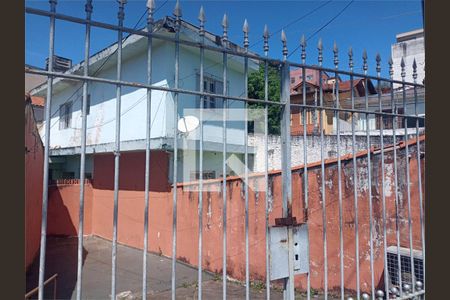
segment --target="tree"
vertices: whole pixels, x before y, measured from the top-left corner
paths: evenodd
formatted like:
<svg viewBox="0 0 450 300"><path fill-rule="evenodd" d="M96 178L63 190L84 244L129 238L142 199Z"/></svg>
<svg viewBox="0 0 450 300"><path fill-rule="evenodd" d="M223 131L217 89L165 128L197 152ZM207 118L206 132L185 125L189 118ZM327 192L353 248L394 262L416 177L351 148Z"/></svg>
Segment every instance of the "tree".
<svg viewBox="0 0 450 300"><path fill-rule="evenodd" d="M264 88L264 64L260 63L259 70L250 74L248 80L248 96L251 98L264 100L265 93ZM277 67L268 65L268 100L280 102L280 90L281 78L279 69ZM281 115L281 105L268 105L268 130L270 134L280 135ZM249 108L252 109L259 108L264 109L264 104L260 103L249 103ZM253 121L249 125L249 132L254 132Z"/></svg>

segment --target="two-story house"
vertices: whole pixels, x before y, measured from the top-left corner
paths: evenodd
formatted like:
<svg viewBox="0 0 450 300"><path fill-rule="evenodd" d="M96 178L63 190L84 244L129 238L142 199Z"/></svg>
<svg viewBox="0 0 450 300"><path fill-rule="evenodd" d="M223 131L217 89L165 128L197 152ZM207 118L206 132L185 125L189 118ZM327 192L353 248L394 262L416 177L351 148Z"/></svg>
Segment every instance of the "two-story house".
<svg viewBox="0 0 450 300"><path fill-rule="evenodd" d="M50 161L51 179L70 178L79 178L81 133L82 82L58 77L54 81L50 125ZM86 178L94 177L98 174L112 182L113 154L115 147L116 85L93 82L88 85ZM132 186L137 180L143 184L144 177L139 170L144 170L146 138L146 88L122 87L121 99L121 165L126 165L131 174L121 168L121 186L128 181ZM173 145L177 123L174 119L174 101L172 92L152 90L151 97L151 156L151 173L172 181ZM222 94L223 85L227 84L229 96L242 96L244 91L244 61L242 57L229 56L227 83L222 81L222 52L205 51L203 87L206 92ZM122 54L122 81L147 83L147 37L132 35L124 40ZM175 75L175 44L171 41L154 38L152 49L152 81L154 85L173 88ZM222 124L204 122L204 157L203 168L205 178L216 178L222 176ZM198 128L188 136L193 142L186 142L186 135L177 133L179 151L178 166L179 181L195 180L198 176ZM199 71L200 63L199 48L180 44L179 63L179 89L199 91ZM116 79L117 53L117 42L90 57L89 64L90 75L110 79ZM244 140L247 136L243 122L231 122L227 126L228 155L234 154L242 160L244 151ZM192 114L192 109L199 108L200 96L179 93L177 118L185 117L187 109L191 109L188 114ZM154 33L175 37L174 18L166 17L154 23ZM185 21L181 21L180 39L196 42L200 42L199 28ZM206 97L204 107L221 114L222 100ZM223 47L221 37L206 31L204 44L217 47ZM237 111L233 114L243 114L244 102L229 100L228 107ZM31 91L32 95L45 97L47 90L46 83ZM83 61L66 71L66 73L83 74ZM249 72L257 71L258 65L255 61L249 59ZM236 51L244 51L240 47L228 41L227 46ZM131 179L135 173L141 176L135 180ZM249 147L250 155L253 150ZM230 170L229 175L234 173Z"/></svg>

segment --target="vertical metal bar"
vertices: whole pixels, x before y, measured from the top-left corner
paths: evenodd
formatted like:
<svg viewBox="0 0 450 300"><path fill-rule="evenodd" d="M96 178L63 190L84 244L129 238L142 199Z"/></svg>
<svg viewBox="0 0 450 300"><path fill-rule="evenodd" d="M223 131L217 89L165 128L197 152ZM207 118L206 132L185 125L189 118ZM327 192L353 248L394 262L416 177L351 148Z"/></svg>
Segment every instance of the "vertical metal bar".
<svg viewBox="0 0 450 300"><path fill-rule="evenodd" d="M372 195L371 156L370 128L369 123L369 113L365 113L366 131L367 157L368 181L368 191L369 213L369 218L370 252L370 258L371 280L371 295L372 299L375 299L374 267L373 246L373 214L372 199ZM369 110L368 99L368 90L367 86L368 82L368 78L364 76L365 98L365 107L367 112ZM367 53L364 49L363 56L363 63L364 75L367 75L367 71L368 67L367 62Z"/></svg>
<svg viewBox="0 0 450 300"><path fill-rule="evenodd" d="M337 145L336 143L337 151L338 179L338 190L339 212L339 221L340 251L340 275L341 295L341 299L344 299L344 290L345 286L344 279L344 253L343 230L343 212L342 193L341 170L340 143L340 126L339 111L335 110L334 114L336 121ZM335 72L336 108L339 108L340 105L339 100L339 82L338 78L339 74L337 70L338 70L338 49L335 41L333 47L334 58Z"/></svg>
<svg viewBox="0 0 450 300"><path fill-rule="evenodd" d="M306 123L307 112L304 106L302 110L303 122L303 149L304 159L303 163L304 167L303 170L303 186L304 196L304 222L308 222L308 211L309 207L308 198L308 194L309 188L308 183L307 150L307 121ZM306 64L306 40L303 34L300 42L301 50L301 56L302 64ZM303 85L302 87L303 105L306 105L306 71L305 67L302 67L302 79ZM306 273L307 279L307 299L309 300L311 296L310 293L310 272ZM309 244L309 235L308 237L308 246Z"/></svg>
<svg viewBox="0 0 450 300"><path fill-rule="evenodd" d="M352 122L351 126L352 134L352 147L353 169L353 181L354 187L353 191L354 195L355 224L355 253L356 275L356 293L357 300L361 299L360 298L360 273L359 240L359 222L358 195L357 164L356 153L355 146L356 148L355 122L356 122L354 113L352 113ZM351 103L352 109L355 109L355 104L353 84L354 78L352 73L350 76L351 98ZM350 72L353 73L353 52L351 47L349 50L349 64Z"/></svg>
<svg viewBox="0 0 450 300"><path fill-rule="evenodd" d="M148 241L148 223L149 201L150 172L151 140L151 104L152 90L147 88L147 107L146 130L146 142L145 175L145 188L144 203L145 206L144 211L144 234L143 257L143 267L142 296L143 300L147 299L147 263ZM147 52L147 83L151 86L152 78L152 36L148 35ZM152 34L153 31L153 15L155 8L155 4L154 0L147 1L148 14L147 19L147 31Z"/></svg>
<svg viewBox="0 0 450 300"><path fill-rule="evenodd" d="M265 151L264 155L265 167L264 173L265 187L265 232L266 250L266 258L265 262L266 266L266 299L269 300L270 298L270 268L269 229L269 201L268 194L269 196L268 181L268 135L269 131L268 120L268 104L266 103L264 107L264 121L265 125L264 134L264 143ZM269 100L268 89L268 62L266 59L264 62L264 100L267 101ZM267 25L265 25L263 37L264 39L264 44L263 48L264 52L264 55L267 59L269 47L268 42L269 34L268 30Z"/></svg>
<svg viewBox="0 0 450 300"><path fill-rule="evenodd" d="M409 237L410 254L411 274L411 282L412 292L415 292L415 272L413 250L413 239L412 230L411 207L410 182L410 174L409 157L408 134L408 129L407 125L409 117L403 117L404 125L404 131L405 153L406 169L407 195L408 215ZM405 75L406 77L405 68L405 63L402 57L401 66L402 86L403 108L403 114L407 116L406 98L406 94Z"/></svg>
<svg viewBox="0 0 450 300"><path fill-rule="evenodd" d="M423 276L422 281L423 289L425 289L424 282L425 284L425 239L424 218L422 192L421 161L420 139L419 124L419 119L416 119L416 139L418 171L418 189L419 195L420 217L421 239L422 247L423 271ZM416 117L418 117L418 103L417 88L418 87L414 86L415 111ZM413 67L413 73L414 83L417 83L417 66L416 61L414 58ZM425 299L425 293L422 298Z"/></svg>
<svg viewBox="0 0 450 300"><path fill-rule="evenodd" d="M398 189L398 185L397 154L397 149L396 132L397 128L398 118L397 102L394 96L394 86L392 80L391 82L390 88L391 92L391 109L395 114L393 120L393 141L394 147L393 151L394 163L394 176L395 198L395 202L396 224L396 237L397 249L398 279L398 285L401 298L403 295L402 279L401 272L401 267L400 244L400 221L399 208ZM390 69L390 75L391 81L393 78L393 63L391 57L389 61Z"/></svg>
<svg viewBox="0 0 450 300"><path fill-rule="evenodd" d="M319 115L319 123L321 151L321 179L322 201L322 208L323 230L323 240L324 270L324 299L327 300L328 298L328 274L327 243L327 234L326 201L325 171L324 154L324 130L323 126L324 118L324 110L325 109L321 108ZM320 106L323 107L323 99L322 72L323 71L319 70L319 98ZM323 58L322 54L323 48L322 39L319 39L318 46L318 63L321 68L322 65Z"/></svg>
<svg viewBox="0 0 450 300"><path fill-rule="evenodd" d="M244 145L245 149L244 160L245 167L244 168L244 182L245 204L245 275L246 297L247 300L250 298L250 291L249 268L249 208L248 185L248 113L247 111L248 107L247 102L245 102L244 134ZM244 97L248 97L248 58L247 55L244 59ZM246 18L243 25L244 39L244 47L246 54L248 51L249 42L248 39L248 24Z"/></svg>
<svg viewBox="0 0 450 300"><path fill-rule="evenodd" d="M198 233L199 234L198 241L198 299L200 300L202 297L202 240L203 218L203 116L204 102L205 98L202 96L200 96L200 123L199 132L200 136L199 155L199 168L200 172L199 183L199 187L198 220L199 224ZM204 91L204 50L203 46L204 42L204 26L205 18L204 13L203 6L201 6L199 15L200 25L199 35L201 39L200 52L200 71L199 90L202 94Z"/></svg>
<svg viewBox="0 0 450 300"><path fill-rule="evenodd" d="M178 178L177 173L178 163L177 165L178 157L178 131L177 127L178 117L178 92L174 92L174 149L173 160L174 158L173 167L173 222L172 226L173 230L172 241L172 259L171 282L171 294L172 300L175 300L176 296L176 263L177 229L177 182ZM178 90L179 84L179 38L181 22L181 9L178 0L177 0L173 15L176 17L175 42L175 66L174 75L175 79L174 88Z"/></svg>
<svg viewBox="0 0 450 300"><path fill-rule="evenodd" d="M116 102L115 143L115 149L114 156L115 154L114 173L114 199L113 222L113 230L112 253L112 266L111 299L116 299L116 273L117 269L116 264L117 260L117 256L118 214L119 181L120 143L120 135L121 113L121 86L119 83L116 87ZM122 68L121 64L122 60L122 34L123 34L121 27L118 30L117 66L117 80L121 81ZM119 4L118 21L119 27L123 26L124 12L124 6L127 0L121 0Z"/></svg>
<svg viewBox="0 0 450 300"><path fill-rule="evenodd" d="M386 211L385 184L385 172L384 139L384 123L383 114L379 115L380 133L381 162L381 194L382 198L383 232L383 241L384 271L384 277L385 295L389 296L389 283L387 257L387 242ZM377 81L377 88L379 107L379 112L383 113L381 82L380 78L381 76L381 64L380 66L381 59L380 54L377 54L376 59L376 68L378 80Z"/></svg>
<svg viewBox="0 0 450 300"><path fill-rule="evenodd" d="M282 167L282 199L283 217L292 217L292 191L291 184L292 180L291 167L290 125L290 66L287 57L288 52L286 44L286 38L284 29L281 34L281 38L283 43L283 58L281 82L281 101L283 104L282 108L281 131ZM288 259L289 277L285 280L284 295L284 299L294 299L295 295L293 267L294 262L293 253L293 231L292 226L288 226Z"/></svg>
<svg viewBox="0 0 450 300"><path fill-rule="evenodd" d="M227 115L227 104L228 102L226 98L227 92L227 53L222 51L223 59L223 96L224 94L223 103L223 147L222 151L223 151L222 157L223 157L222 165L223 179L222 186L223 208L223 246L222 269L222 275L223 293L222 298L225 300L227 295L227 178L227 168L226 164L227 148L227 131L226 127ZM223 48L226 49L227 47L227 35L228 21L226 13L223 18L222 24L223 28L223 39L222 37Z"/></svg>
<svg viewBox="0 0 450 300"><path fill-rule="evenodd" d="M55 277L54 283L54 287L53 291L54 299L55 300L57 299L56 294L57 296L57 277Z"/></svg>
<svg viewBox="0 0 450 300"><path fill-rule="evenodd" d="M44 294L45 262L46 250L47 214L48 206L48 192L49 170L49 159L50 137L50 120L52 93L53 77L49 75L47 82L47 98L45 104L45 132L44 147L43 184L42 207L41 235L40 246L39 271L39 280L38 285L39 291L38 296L39 300L43 300ZM54 42L55 30L55 17L50 15L49 36L49 54L48 69L51 73L53 70ZM56 8L57 0L50 0L50 11L55 14Z"/></svg>
<svg viewBox="0 0 450 300"><path fill-rule="evenodd" d="M82 120L81 139L80 175L80 192L79 215L78 243L77 256L77 287L76 285L77 300L82 299L82 275L83 253L83 244L84 222L84 204L85 170L86 148L87 114L88 81L86 79L83 83L82 108L81 116ZM89 61L90 39L90 24L86 22L85 35L85 45L84 68L84 76L89 76ZM87 0L85 6L86 16L86 20L90 20L92 11L92 0Z"/></svg>

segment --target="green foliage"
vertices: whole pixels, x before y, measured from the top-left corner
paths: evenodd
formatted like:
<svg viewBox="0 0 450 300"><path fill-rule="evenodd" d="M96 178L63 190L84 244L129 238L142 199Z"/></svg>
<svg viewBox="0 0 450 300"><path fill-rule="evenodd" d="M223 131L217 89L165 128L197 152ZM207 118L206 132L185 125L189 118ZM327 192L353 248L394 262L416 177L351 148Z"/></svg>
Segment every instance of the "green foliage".
<svg viewBox="0 0 450 300"><path fill-rule="evenodd" d="M248 81L248 96L251 98L264 100L265 93L264 86L264 64L261 63L258 71L250 74ZM269 65L268 72L268 100L273 101L280 101L280 92L281 76L279 70L275 67ZM280 105L268 105L268 122L269 134L273 134L280 135L281 108ZM249 103L249 109L264 108L264 104L260 103ZM249 132L254 132L253 124L249 124Z"/></svg>

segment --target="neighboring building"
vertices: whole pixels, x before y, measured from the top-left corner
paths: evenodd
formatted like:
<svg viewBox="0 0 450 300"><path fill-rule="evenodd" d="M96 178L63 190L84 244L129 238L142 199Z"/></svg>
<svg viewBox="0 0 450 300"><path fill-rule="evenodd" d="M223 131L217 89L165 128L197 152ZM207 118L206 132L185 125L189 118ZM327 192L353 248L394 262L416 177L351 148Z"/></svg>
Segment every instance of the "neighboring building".
<svg viewBox="0 0 450 300"><path fill-rule="evenodd" d="M33 110L36 123L39 129L41 127L44 117L44 105L45 101L43 97L31 96L31 106ZM30 91L46 82L48 77L42 75L32 74L25 72L25 94L28 94ZM37 70L42 70L44 69L35 66L25 65L25 71L34 69Z"/></svg>
<svg viewBox="0 0 450 300"><path fill-rule="evenodd" d="M44 119L44 107L45 101L43 97L34 96L30 96L31 106L33 110L35 122L39 130L42 126Z"/></svg>
<svg viewBox="0 0 450 300"><path fill-rule="evenodd" d="M82 82L57 77L54 81L51 109L50 149L51 179L79 178L81 131ZM86 177L95 177L95 173L101 172L98 157L104 154L112 154L115 148L116 85L93 82L89 83L88 96ZM146 146L146 88L122 87L121 128L121 152L137 151L143 153ZM171 158L161 162L160 169L169 171L169 182L171 177L174 133L173 95L169 92L152 90L152 110L151 148L156 156L166 154ZM123 42L122 63L122 80L132 82L147 82L147 37L132 35ZM174 88L174 67L175 63L174 42L153 38L152 80L155 85ZM204 128L204 173L207 178L222 177L222 124L205 123ZM179 85L183 90L199 90L199 48L180 45ZM223 85L222 78L222 56L220 52L205 51L204 87L208 92L221 93ZM185 136L179 135L178 145L186 151L179 151L178 174L184 174L178 181L195 180L198 176L193 169L198 162L198 142L185 143ZM95 76L105 78L116 79L117 42L90 57L90 74L103 67ZM228 60L228 94L234 96L241 96L244 90L244 61L242 57L234 57ZM244 151L244 123L236 125L230 124L227 132L228 152L242 158ZM199 107L200 97L179 93L178 117L183 117L186 109ZM196 42L200 41L197 27L185 21L181 21L180 38ZM174 36L174 18L166 17L156 22L154 31L167 36ZM213 46L222 46L222 38L206 31L205 44ZM213 111L222 107L221 99L208 98L204 100L205 107ZM47 86L43 84L32 91L33 96L45 97ZM69 69L65 73L83 74L83 61ZM244 108L243 101L229 101L230 109ZM250 73L258 69L258 64L250 59L249 64ZM229 48L239 51L245 51L229 41ZM198 134L198 129L188 135L191 140ZM187 168L190 163L192 168Z"/></svg>
<svg viewBox="0 0 450 300"><path fill-rule="evenodd" d="M28 269L39 252L40 242L41 214L42 205L43 159L44 148L37 129L32 106L32 99L26 95L25 98L25 269Z"/></svg>
<svg viewBox="0 0 450 300"><path fill-rule="evenodd" d="M405 81L409 82L413 82L414 80L412 76L412 66L414 58L417 64L417 83L423 83L425 78L425 50L424 29L417 29L409 32L398 34L396 36L396 43L392 45L391 49L394 69L394 80L402 80L401 73L401 59L404 58L406 70L406 74ZM395 85L395 87L399 87L401 85Z"/></svg>
<svg viewBox="0 0 450 300"><path fill-rule="evenodd" d="M365 80L360 78L355 78L352 83L350 80L342 81L340 77L330 77L326 72L322 72L322 81L323 105L327 107L336 107L336 95L339 95L340 108L342 106L342 102L351 99L351 91L353 88L353 93L354 97L364 97L366 93ZM305 74L306 84L306 105L320 106L320 71L307 68ZM303 104L303 84L302 69L297 69L290 72L291 80L291 103ZM298 107L291 107L291 135L303 135L303 128L302 109ZM325 134L335 134L336 130L336 123L334 112L330 110L323 111L322 123L323 129ZM318 133L320 127L318 110L306 112L307 134ZM347 112L339 114L339 120L341 123L341 130L347 130L351 125L351 114ZM367 81L367 95L372 95L376 94L376 89L369 78ZM339 93L336 93L336 79L338 82Z"/></svg>
<svg viewBox="0 0 450 300"><path fill-rule="evenodd" d="M47 77L43 75L40 75L28 73L25 72L25 93L29 93L31 90L44 83L47 81ZM29 65L25 65L25 71L28 70L44 70L41 68Z"/></svg>
<svg viewBox="0 0 450 300"><path fill-rule="evenodd" d="M400 114L425 116L425 88L417 88L415 93L413 88L409 88L403 93L402 89L387 92L380 95L370 95L367 99L369 111L380 112L380 103L381 101L382 111L386 113L396 113ZM370 130L379 130L381 127L380 122L382 120L371 113L368 118L369 123L368 125ZM394 128L393 118L384 116L383 119L383 129L390 130ZM360 117L356 125L357 130L367 130L365 116L363 113ZM355 100L355 109L366 109L365 98L361 97L357 97ZM416 124L415 119L408 119L407 126L413 134L415 132ZM401 117L398 117L396 128L399 129L404 128L404 122ZM341 105L346 108L350 108L352 103L348 100L344 100ZM423 120L419 120L419 127L421 128L425 127ZM385 135L389 133L384 133Z"/></svg>

